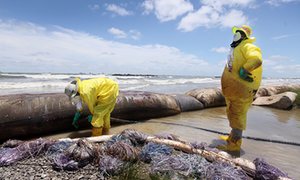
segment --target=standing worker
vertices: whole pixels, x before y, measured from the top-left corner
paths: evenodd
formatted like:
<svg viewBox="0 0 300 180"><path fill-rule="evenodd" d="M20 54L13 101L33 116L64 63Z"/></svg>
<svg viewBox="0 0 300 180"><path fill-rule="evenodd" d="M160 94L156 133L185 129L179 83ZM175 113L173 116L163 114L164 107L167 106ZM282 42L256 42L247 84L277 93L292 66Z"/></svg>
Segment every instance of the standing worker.
<svg viewBox="0 0 300 180"><path fill-rule="evenodd" d="M230 44L231 48L230 54L228 55L228 59L227 64L223 72L221 80L222 90L226 103L226 111L229 122L229 124L232 129L229 136L220 136L220 139L225 140L227 144L218 146L218 149L229 151L240 151L241 146L242 142L242 133L246 128L247 112L253 101L253 99L260 85L262 77L262 56L260 48L254 45L255 37L250 37L252 33L252 29L248 25L244 25L240 27L233 27L232 31L234 35L232 44Z"/></svg>
<svg viewBox="0 0 300 180"><path fill-rule="evenodd" d="M74 117L73 124L76 127L77 122L83 109L82 102L83 102L87 105L91 115L88 116L88 121L93 125L92 132L92 136L97 136L104 135L109 133L110 125L110 115L114 108L116 101L116 99L119 93L119 89L118 84L114 81L108 78L95 78L81 81L79 78L67 85L65 89L65 93L71 98L72 104L76 105L76 109L77 111Z"/></svg>

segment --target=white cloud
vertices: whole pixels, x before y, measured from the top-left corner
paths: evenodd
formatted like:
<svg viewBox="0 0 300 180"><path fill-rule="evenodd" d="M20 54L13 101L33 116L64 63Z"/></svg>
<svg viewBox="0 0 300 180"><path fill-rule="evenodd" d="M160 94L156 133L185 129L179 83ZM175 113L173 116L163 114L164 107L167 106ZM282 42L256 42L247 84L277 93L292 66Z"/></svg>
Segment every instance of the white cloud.
<svg viewBox="0 0 300 180"><path fill-rule="evenodd" d="M200 1L201 5L198 10L194 10L193 4L186 0L146 0L142 3L144 10L144 14L149 14L152 12L154 12L158 20L162 22L176 20L179 16L189 13L183 17L178 24L177 29L186 32L192 31L199 27L204 27L208 28L217 27L227 27L238 26L244 24L249 24L248 18L240 8L253 8L255 5L255 0L204 0Z"/></svg>
<svg viewBox="0 0 300 180"><path fill-rule="evenodd" d="M289 57L280 55L274 55L263 60L263 67L265 76L270 77L268 76L283 77L300 77L300 73L299 75L300 69L300 64L294 64L294 60Z"/></svg>
<svg viewBox="0 0 300 180"><path fill-rule="evenodd" d="M275 6L280 6L281 4L295 2L300 2L300 0L269 0L265 1L270 5Z"/></svg>
<svg viewBox="0 0 300 180"><path fill-rule="evenodd" d="M202 0L203 5L207 5L212 7L216 10L221 12L222 11L223 11L225 7L252 7L253 3L254 5L255 0Z"/></svg>
<svg viewBox="0 0 300 180"><path fill-rule="evenodd" d="M288 61L289 59L289 57L280 55L273 55L271 56L266 60L277 62L282 61Z"/></svg>
<svg viewBox="0 0 300 180"><path fill-rule="evenodd" d="M190 13L187 16L183 17L178 26L178 29L184 31L192 31L200 26L209 27L218 23L219 19L219 15L212 7L206 6L202 6L198 11Z"/></svg>
<svg viewBox="0 0 300 180"><path fill-rule="evenodd" d="M277 36L270 38L273 40L279 40L291 37L299 35L300 34L286 34L278 36Z"/></svg>
<svg viewBox="0 0 300 180"><path fill-rule="evenodd" d="M105 40L99 37L91 35L86 33L78 32L60 27L51 27L50 29L30 23L25 23L14 21L0 21L0 63L1 71L43 72L70 72L74 73L79 72L108 73L126 73L149 74L167 74L190 75L214 75L213 68L205 61L194 55L185 53L176 48L163 45L149 45L139 46Z"/></svg>
<svg viewBox="0 0 300 180"><path fill-rule="evenodd" d="M145 0L142 4L142 8L144 8L144 10L143 14L146 14L147 15L151 13L154 9L154 5L153 0Z"/></svg>
<svg viewBox="0 0 300 180"><path fill-rule="evenodd" d="M116 38L122 39L129 38L136 40L139 40L141 37L141 33L139 31L135 30L129 30L129 32L127 33L124 31L120 29L112 27L113 28L108 29L108 32L113 35L114 35L115 39Z"/></svg>
<svg viewBox="0 0 300 180"><path fill-rule="evenodd" d="M97 4L93 4L95 5L91 5L87 6L90 7L88 8L94 11L99 10L100 6Z"/></svg>
<svg viewBox="0 0 300 180"><path fill-rule="evenodd" d="M121 16L126 16L134 14L132 12L127 10L124 8L114 4L108 4L106 8L106 10L110 11L117 14Z"/></svg>
<svg viewBox="0 0 300 180"><path fill-rule="evenodd" d="M220 17L220 24L224 27L230 27L244 25L242 24L247 24L248 20L248 18L244 15L242 11L236 10L234 9Z"/></svg>
<svg viewBox="0 0 300 180"><path fill-rule="evenodd" d="M234 10L234 9L228 12L222 14L217 10L210 6L202 6L198 11L190 13L186 16L182 18L182 19L179 23L177 29L187 32L192 31L197 28L200 27L205 27L207 28L219 26L224 27L231 27L236 25L237 26L248 23L247 17L243 14L243 12L238 10Z"/></svg>
<svg viewBox="0 0 300 180"><path fill-rule="evenodd" d="M193 10L193 6L189 1L183 0L145 0L142 6L143 6L144 10L144 14L150 14L153 10L155 14L158 19L162 22L171 21L169 20L174 20L178 17L188 12Z"/></svg>
<svg viewBox="0 0 300 180"><path fill-rule="evenodd" d="M219 27L224 28L235 26L239 26L243 24L250 24L249 19L246 14L244 10L251 8L257 8L258 5L257 0L201 0L199 9L194 9L194 5L187 0L145 0L142 4L144 10L143 14L149 14L153 12L159 21L164 22L174 20L183 15L183 17L178 24L177 29L185 32L189 32L194 30L199 27L212 28ZM267 3L274 5L278 5L284 3L296 2L300 2L300 0L267 0Z"/></svg>
<svg viewBox="0 0 300 180"><path fill-rule="evenodd" d="M296 64L298 65L278 65L273 67L274 70L276 70L281 73L290 72L299 72L300 70L300 64Z"/></svg>
<svg viewBox="0 0 300 180"><path fill-rule="evenodd" d="M108 29L108 32L113 35L117 38L127 38L127 34L123 31L117 28L111 27L113 28Z"/></svg>
<svg viewBox="0 0 300 180"><path fill-rule="evenodd" d="M230 49L226 47L220 47L216 48L212 48L213 53L214 52L221 53L229 53Z"/></svg>
<svg viewBox="0 0 300 180"><path fill-rule="evenodd" d="M278 40L286 38L290 36L291 35L289 35L285 34L287 35L282 35L274 37L271 38L274 40Z"/></svg>
<svg viewBox="0 0 300 180"><path fill-rule="evenodd" d="M131 38L135 40L139 40L141 37L141 33L139 31L135 30L130 30L129 33Z"/></svg>
<svg viewBox="0 0 300 180"><path fill-rule="evenodd" d="M267 69L272 69L273 67L277 65L285 62L289 62L289 58L285 56L277 55L273 55L269 57L264 59L263 62L263 64L267 67L269 68Z"/></svg>
<svg viewBox="0 0 300 180"><path fill-rule="evenodd" d="M192 31L199 27L204 27L208 28L215 27L227 27L238 26L244 24L249 24L247 16L242 11L237 9L232 8L240 8L253 7L255 0L224 0L220 1L218 0L201 0L202 6L196 11L190 12L186 16L182 18L178 25L177 29L186 32Z"/></svg>
<svg viewBox="0 0 300 180"><path fill-rule="evenodd" d="M278 77L285 77L290 78L294 77L295 79L295 77L300 78L300 76L298 72L300 72L300 64L289 65L287 64L278 64L280 65L273 66L272 69L272 75Z"/></svg>

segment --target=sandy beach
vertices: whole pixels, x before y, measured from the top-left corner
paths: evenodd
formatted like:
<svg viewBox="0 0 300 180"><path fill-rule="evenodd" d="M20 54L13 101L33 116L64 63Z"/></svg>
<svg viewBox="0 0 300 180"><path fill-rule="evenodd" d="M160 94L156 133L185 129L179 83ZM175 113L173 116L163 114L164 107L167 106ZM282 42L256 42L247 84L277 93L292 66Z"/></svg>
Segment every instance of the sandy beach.
<svg viewBox="0 0 300 180"><path fill-rule="evenodd" d="M152 135L155 134L164 134L169 133L174 134L186 141L192 142L196 141L201 142L205 142L208 144L213 144L214 140L218 139L218 134L209 132L199 129L200 128L208 129L226 133L230 131L225 113L225 107L220 107L216 108L211 108L203 110L182 113L178 115L161 118L153 119L141 123L115 126L112 127L110 132L111 134L118 133L128 128L132 128ZM252 106L248 113L248 118L247 129L243 135L253 137L299 143L300 136L299 132L300 124L300 108L287 111L280 110L264 107ZM273 165L288 173L293 179L300 179L300 171L298 167L300 163L299 154L300 150L299 146L265 142L247 139L244 139L241 153L241 157L251 160L251 161L258 157L263 158L268 162ZM48 136L46 136L51 138L80 137L89 136L91 130L85 130L85 131L65 133Z"/></svg>

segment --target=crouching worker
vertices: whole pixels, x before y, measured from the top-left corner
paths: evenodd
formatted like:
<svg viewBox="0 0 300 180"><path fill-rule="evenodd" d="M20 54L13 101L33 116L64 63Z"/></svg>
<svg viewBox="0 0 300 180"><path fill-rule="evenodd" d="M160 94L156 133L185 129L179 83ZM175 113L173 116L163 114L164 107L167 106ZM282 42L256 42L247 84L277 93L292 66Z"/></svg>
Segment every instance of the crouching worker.
<svg viewBox="0 0 300 180"><path fill-rule="evenodd" d="M118 84L114 81L108 78L95 78L81 81L78 77L77 79L68 84L65 89L65 93L69 96L71 100L73 105L76 105L76 109L77 111L74 117L73 124L75 127L78 120L83 109L82 103L86 103L91 114L87 117L92 126L92 136L98 136L105 135L109 134L110 124L110 115L114 108L116 101L116 99L119 93L119 89Z"/></svg>
<svg viewBox="0 0 300 180"><path fill-rule="evenodd" d="M244 25L241 27L235 27L232 29L234 34L233 42L231 44L231 51L228 57L227 65L224 70L221 80L222 88L223 95L225 96L226 106L226 110L227 116L229 120L229 124L232 129L229 136L221 136L220 138L226 141L226 145L219 146L218 148L222 150L231 151L240 151L241 146L242 142L242 133L246 128L246 124L247 114L248 110L252 103L254 96L260 85L262 77L262 57L260 48L254 45L255 38L249 36L253 33L249 26Z"/></svg>

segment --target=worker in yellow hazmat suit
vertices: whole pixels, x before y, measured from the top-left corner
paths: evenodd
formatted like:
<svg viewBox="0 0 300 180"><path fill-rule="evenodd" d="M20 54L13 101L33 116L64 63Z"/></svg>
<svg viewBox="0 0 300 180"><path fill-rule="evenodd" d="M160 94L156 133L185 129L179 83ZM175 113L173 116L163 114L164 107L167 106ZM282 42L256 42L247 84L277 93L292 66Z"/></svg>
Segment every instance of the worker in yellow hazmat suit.
<svg viewBox="0 0 300 180"><path fill-rule="evenodd" d="M230 126L232 129L229 136L221 136L220 138L226 141L226 144L218 146L219 149L229 151L239 151L241 147L242 141L242 133L246 128L247 112L249 108L253 101L254 96L260 85L262 77L262 56L260 48L254 45L255 37L250 37L252 33L252 29L248 25L244 25L240 27L233 27L232 31L234 35L233 41L231 44L231 50L228 56L227 64L223 72L221 80L222 90L226 103L226 111Z"/></svg>
<svg viewBox="0 0 300 180"><path fill-rule="evenodd" d="M114 81L108 78L102 77L104 78L95 78L86 80L82 80L82 81L78 78L70 83L65 89L65 93L71 98L72 104L76 105L76 109L77 111L75 115L73 123L77 121L80 117L80 113L83 109L82 102L83 102L87 105L89 110L91 114L88 118L92 125L93 126L92 131L92 136L98 136L110 133L109 132L110 126L110 115L114 108L116 101L116 99L119 93L119 89L118 84Z"/></svg>

